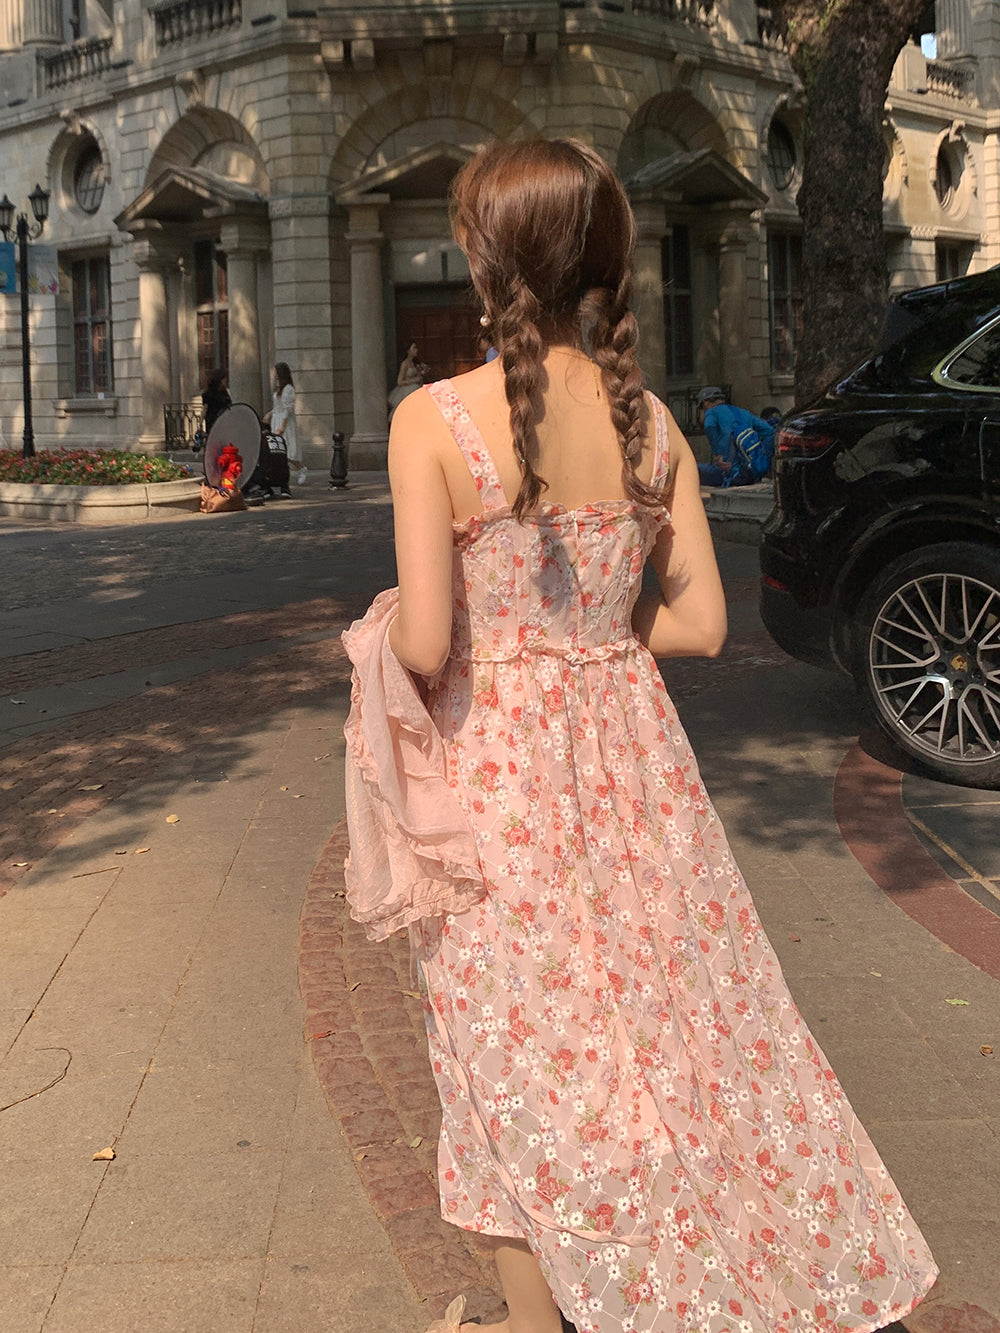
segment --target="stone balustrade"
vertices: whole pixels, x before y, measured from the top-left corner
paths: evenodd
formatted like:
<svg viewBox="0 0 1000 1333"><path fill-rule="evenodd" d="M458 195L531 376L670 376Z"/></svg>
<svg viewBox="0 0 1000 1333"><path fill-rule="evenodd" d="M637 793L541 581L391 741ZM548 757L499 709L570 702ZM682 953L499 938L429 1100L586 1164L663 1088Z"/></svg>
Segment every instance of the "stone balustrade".
<svg viewBox="0 0 1000 1333"><path fill-rule="evenodd" d="M562 9L586 9L590 7L598 8L605 12L614 12L641 17L678 21L707 26L714 20L715 0L581 0L559 0Z"/></svg>
<svg viewBox="0 0 1000 1333"><path fill-rule="evenodd" d="M84 39L53 53L40 54L38 58L43 91L47 92L89 79L101 77L110 70L113 39L109 37Z"/></svg>
<svg viewBox="0 0 1000 1333"><path fill-rule="evenodd" d="M949 63L928 61L926 66L927 90L929 94L961 100L970 98L972 90L972 76L971 71Z"/></svg>
<svg viewBox="0 0 1000 1333"><path fill-rule="evenodd" d="M769 7L761 4L758 8L757 18L758 40L759 45L770 50L784 50L784 42L776 21L773 17Z"/></svg>
<svg viewBox="0 0 1000 1333"><path fill-rule="evenodd" d="M242 0L168 0L149 10L155 22L157 47L162 47L212 36L238 26L242 23Z"/></svg>

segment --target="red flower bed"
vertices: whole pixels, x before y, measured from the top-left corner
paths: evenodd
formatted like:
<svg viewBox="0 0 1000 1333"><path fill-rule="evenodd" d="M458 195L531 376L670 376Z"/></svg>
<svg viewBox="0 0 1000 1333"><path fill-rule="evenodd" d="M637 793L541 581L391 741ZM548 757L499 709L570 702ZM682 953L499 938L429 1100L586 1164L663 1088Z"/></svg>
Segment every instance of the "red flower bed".
<svg viewBox="0 0 1000 1333"><path fill-rule="evenodd" d="M120 451L79 449L75 450L44 450L25 460L18 451L0 450L0 482L37 483L79 485L107 485L162 482L183 479L192 475L189 468L157 456Z"/></svg>

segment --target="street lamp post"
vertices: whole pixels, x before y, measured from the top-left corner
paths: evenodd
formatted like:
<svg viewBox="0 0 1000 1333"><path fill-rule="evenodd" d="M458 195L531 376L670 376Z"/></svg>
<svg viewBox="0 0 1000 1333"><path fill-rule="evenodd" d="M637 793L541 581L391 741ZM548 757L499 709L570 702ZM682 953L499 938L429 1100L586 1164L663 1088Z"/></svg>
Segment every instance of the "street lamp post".
<svg viewBox="0 0 1000 1333"><path fill-rule="evenodd" d="M28 197L36 223L30 225L26 213L19 213L14 223L15 206L5 194L0 203L0 231L8 242L15 235L19 253L19 270L18 281L20 298L24 424L22 456L29 459L35 455L32 413L28 287L28 242L41 235L48 217L50 194L38 184Z"/></svg>

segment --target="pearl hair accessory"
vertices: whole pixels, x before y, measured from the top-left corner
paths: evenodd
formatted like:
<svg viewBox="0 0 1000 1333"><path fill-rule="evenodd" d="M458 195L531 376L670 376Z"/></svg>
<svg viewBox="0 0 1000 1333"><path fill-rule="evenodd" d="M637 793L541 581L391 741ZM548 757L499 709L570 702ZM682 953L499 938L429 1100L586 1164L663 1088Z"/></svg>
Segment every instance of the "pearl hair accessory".
<svg viewBox="0 0 1000 1333"><path fill-rule="evenodd" d="M488 316L484 313L479 319L480 325L484 328L488 327L490 321Z"/></svg>

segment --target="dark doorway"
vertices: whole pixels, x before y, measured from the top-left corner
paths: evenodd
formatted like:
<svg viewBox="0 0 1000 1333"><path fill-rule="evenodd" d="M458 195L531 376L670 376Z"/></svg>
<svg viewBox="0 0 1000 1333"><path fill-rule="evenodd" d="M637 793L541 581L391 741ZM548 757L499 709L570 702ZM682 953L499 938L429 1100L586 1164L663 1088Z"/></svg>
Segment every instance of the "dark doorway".
<svg viewBox="0 0 1000 1333"><path fill-rule="evenodd" d="M397 367L411 341L416 342L421 360L430 366L430 380L445 378L470 370L483 363L484 357L479 348L481 333L478 307L473 305L473 298L467 287L421 286L411 288L397 287L396 294Z"/></svg>

